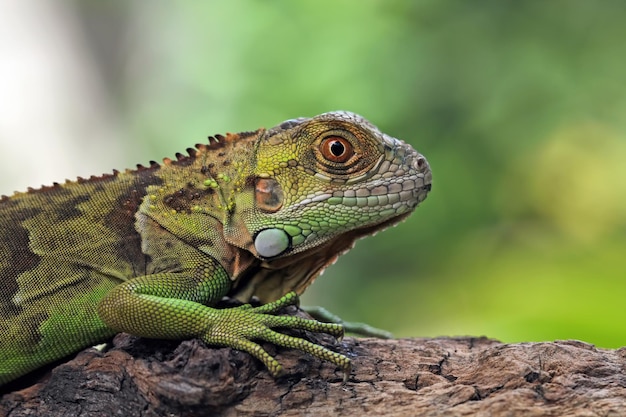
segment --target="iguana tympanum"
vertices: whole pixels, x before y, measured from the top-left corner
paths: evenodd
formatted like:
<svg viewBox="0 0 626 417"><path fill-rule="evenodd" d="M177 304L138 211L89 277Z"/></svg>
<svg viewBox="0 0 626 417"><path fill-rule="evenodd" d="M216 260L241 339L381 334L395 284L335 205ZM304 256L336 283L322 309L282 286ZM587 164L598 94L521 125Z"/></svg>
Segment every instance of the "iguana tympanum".
<svg viewBox="0 0 626 417"><path fill-rule="evenodd" d="M342 336L342 325L274 314L284 306L292 304L322 270L353 245L354 241L403 220L426 196L431 186L431 172L425 158L405 143L384 134L360 116L346 112L332 112L315 117L288 120L273 128L209 138L209 143L149 166L51 186L0 198L0 385L43 365L122 332L150 338L180 339L197 337L210 345L229 346L249 353L262 361L274 376L282 371L278 362L253 341L264 341L304 351L349 371L349 358L297 337L275 332L274 328L302 329ZM226 295L246 303L255 297L263 304L219 309L212 307Z"/></svg>

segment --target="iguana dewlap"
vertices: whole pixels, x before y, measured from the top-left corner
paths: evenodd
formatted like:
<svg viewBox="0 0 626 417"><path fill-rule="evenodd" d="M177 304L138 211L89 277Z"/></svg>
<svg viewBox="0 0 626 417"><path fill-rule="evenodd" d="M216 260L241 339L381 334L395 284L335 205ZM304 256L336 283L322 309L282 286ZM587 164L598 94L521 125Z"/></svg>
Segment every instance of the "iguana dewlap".
<svg viewBox="0 0 626 417"><path fill-rule="evenodd" d="M292 304L321 271L352 246L355 240L401 221L425 198L431 187L431 172L425 158L405 143L384 134L360 116L346 112L332 112L315 117L289 120L271 129L215 137L173 160L121 172L51 186L0 198L0 384L85 347L101 342L120 331L151 338L181 339L198 337L210 345L228 346L253 354L276 376L281 370L280 364L253 341L262 340L308 352L348 371L349 358L304 340L276 332L272 328L293 328L342 335L342 326L291 316L274 316L281 307ZM247 302L255 296L265 305L259 307L211 308L225 295Z"/></svg>

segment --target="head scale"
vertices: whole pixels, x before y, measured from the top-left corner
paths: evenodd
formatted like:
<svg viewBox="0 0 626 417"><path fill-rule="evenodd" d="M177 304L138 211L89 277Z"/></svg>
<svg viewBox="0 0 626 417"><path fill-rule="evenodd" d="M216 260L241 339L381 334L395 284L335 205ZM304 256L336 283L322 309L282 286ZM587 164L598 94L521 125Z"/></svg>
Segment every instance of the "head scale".
<svg viewBox="0 0 626 417"><path fill-rule="evenodd" d="M238 212L253 242L250 251L270 268L289 270L281 275L281 283L273 282L268 273L258 280L254 294L269 300L265 292L271 287L281 287L279 292L292 289L301 292L323 268L352 246L355 240L385 228L402 220L425 198L431 187L432 175L426 159L409 145L385 134L359 115L347 112L331 112L314 117L289 120L265 132L256 145L255 160L250 181L254 182L254 204L240 204ZM282 282L289 276L290 284Z"/></svg>

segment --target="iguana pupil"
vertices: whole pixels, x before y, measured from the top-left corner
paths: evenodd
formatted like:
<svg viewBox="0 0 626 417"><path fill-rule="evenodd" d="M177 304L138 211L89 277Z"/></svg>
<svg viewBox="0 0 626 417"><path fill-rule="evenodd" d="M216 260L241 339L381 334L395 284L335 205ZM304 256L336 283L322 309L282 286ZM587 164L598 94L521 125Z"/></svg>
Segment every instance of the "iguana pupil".
<svg viewBox="0 0 626 417"><path fill-rule="evenodd" d="M330 149L332 153L334 156L339 157L345 152L345 149L342 143L338 141L333 141L331 144Z"/></svg>

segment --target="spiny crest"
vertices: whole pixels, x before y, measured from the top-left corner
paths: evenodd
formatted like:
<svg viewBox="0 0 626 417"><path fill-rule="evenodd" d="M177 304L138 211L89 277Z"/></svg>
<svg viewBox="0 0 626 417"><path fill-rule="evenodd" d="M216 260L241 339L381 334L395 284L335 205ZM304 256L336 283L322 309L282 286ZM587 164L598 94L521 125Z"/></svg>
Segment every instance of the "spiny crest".
<svg viewBox="0 0 626 417"><path fill-rule="evenodd" d="M259 129L255 131L248 131L232 134L234 133L226 133L226 135L218 134L207 137L208 143L204 144L195 144L193 148L186 149L187 155L179 153L175 154L175 160L168 158L163 158L163 163L166 165L178 165L185 166L191 164L195 159L199 153L206 153L210 151L223 148L227 145L249 137L258 135L264 129Z"/></svg>
<svg viewBox="0 0 626 417"><path fill-rule="evenodd" d="M232 133L226 133L226 135L216 134L212 136L208 136L208 143L202 144L197 144L192 148L186 148L186 154L179 152L175 154L175 159L167 158L163 158L163 165L169 165L186 166L193 163L198 154L213 150L222 148L231 143L259 134L263 129L259 129L254 131L246 131L234 134ZM82 184L85 183L111 180L119 175L121 172L115 169L110 173L106 173L98 176L94 175L86 178L80 176L73 180L66 179L64 183L54 182L50 185L43 185L38 188L28 187L26 192L15 192L10 196L4 195L0 195L0 202L4 202L15 196L28 193L48 192L53 190L57 190L66 185L74 183ZM146 166L141 164L137 164L135 169L127 169L123 172L129 174L154 170L161 168L161 164L153 160Z"/></svg>
<svg viewBox="0 0 626 417"><path fill-rule="evenodd" d="M80 184L102 181L108 181L118 176L119 171L114 169L112 173L106 173L98 176L92 175L88 178L86 178L79 176L74 180L66 179L63 183L57 182L53 182L52 185L43 185L38 188L28 187L25 192L16 191L10 196L4 195L0 195L0 202L8 201L13 197L25 194L36 193L43 193L61 189L65 186L75 183ZM140 167L143 169L149 169L147 168Z"/></svg>

